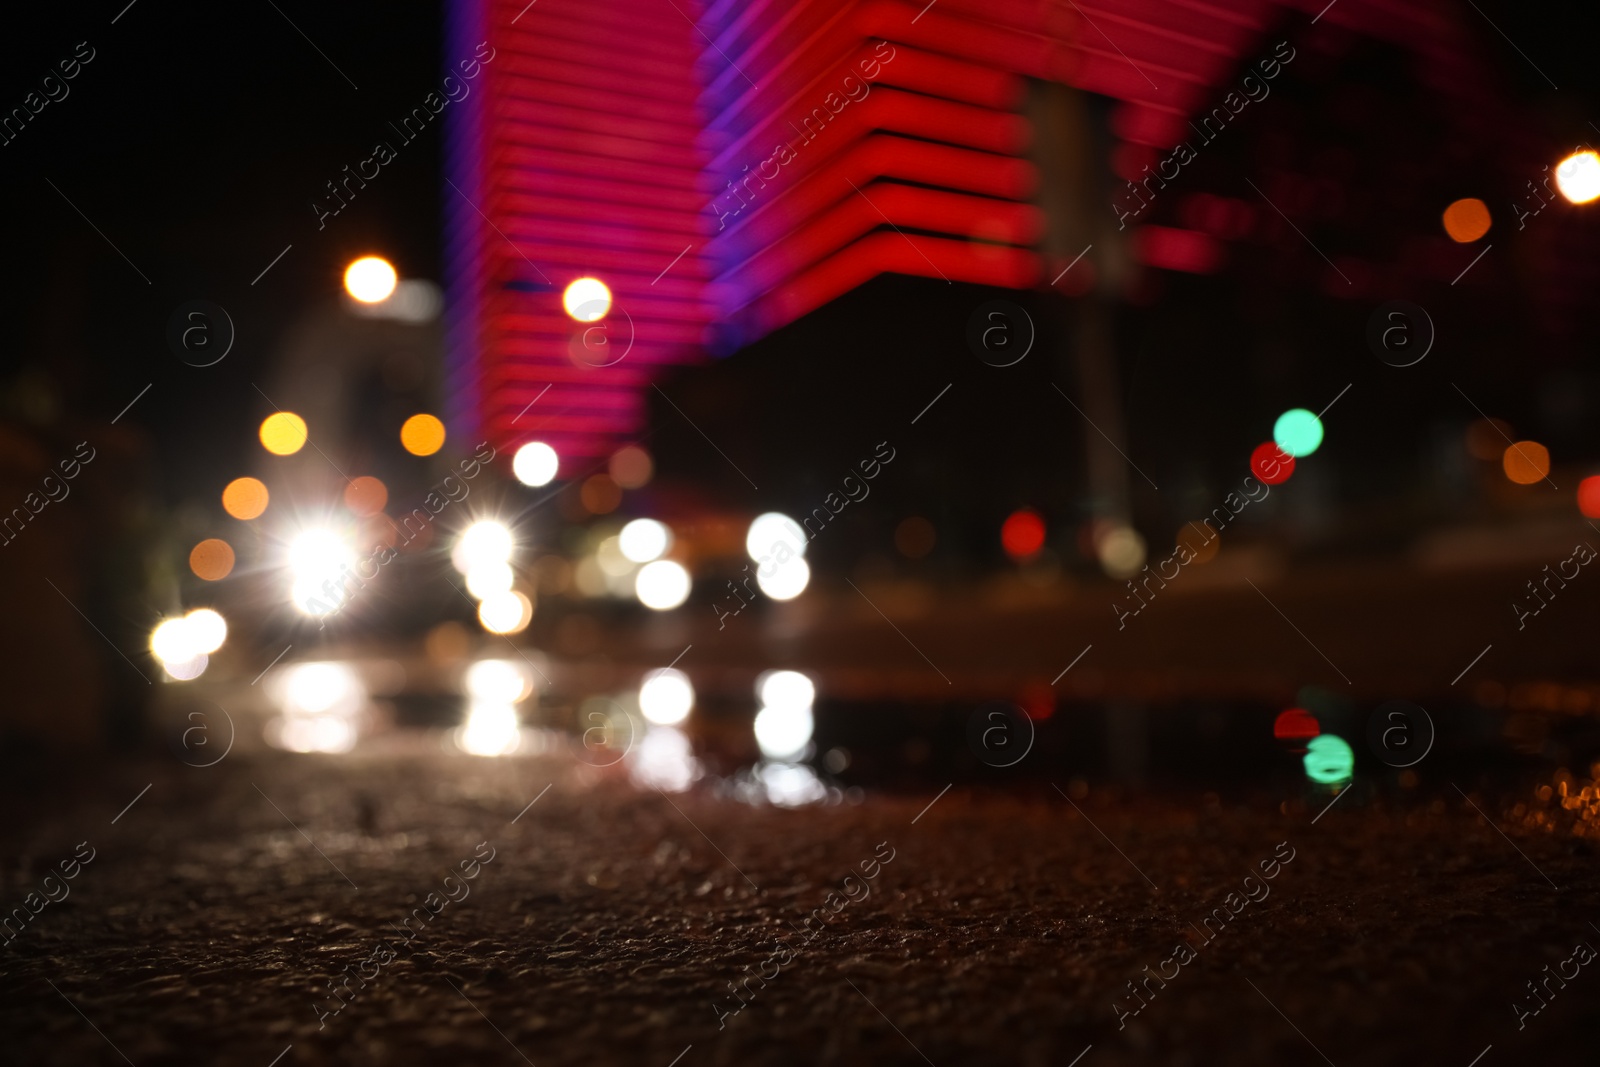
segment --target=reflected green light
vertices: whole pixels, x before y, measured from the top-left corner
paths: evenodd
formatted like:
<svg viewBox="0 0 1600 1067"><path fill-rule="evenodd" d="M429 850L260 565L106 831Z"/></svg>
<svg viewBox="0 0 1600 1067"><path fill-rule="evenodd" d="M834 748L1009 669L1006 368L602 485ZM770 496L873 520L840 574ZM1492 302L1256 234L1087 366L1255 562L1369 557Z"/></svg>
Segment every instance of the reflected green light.
<svg viewBox="0 0 1600 1067"><path fill-rule="evenodd" d="M1318 417L1306 409L1296 408L1283 413L1276 421L1273 432L1273 439L1278 446L1292 457L1299 458L1313 453L1321 444L1324 433L1322 423Z"/></svg>
<svg viewBox="0 0 1600 1067"><path fill-rule="evenodd" d="M1310 740L1303 761L1307 776L1315 783L1330 785L1340 784L1351 779L1353 771L1353 752L1349 744L1336 735L1324 734Z"/></svg>

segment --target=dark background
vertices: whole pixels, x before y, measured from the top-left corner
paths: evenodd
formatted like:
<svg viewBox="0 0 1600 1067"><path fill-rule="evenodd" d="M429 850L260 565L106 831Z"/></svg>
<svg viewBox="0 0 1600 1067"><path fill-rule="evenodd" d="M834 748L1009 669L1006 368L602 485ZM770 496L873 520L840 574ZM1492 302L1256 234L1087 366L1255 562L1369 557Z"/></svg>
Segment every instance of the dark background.
<svg viewBox="0 0 1600 1067"><path fill-rule="evenodd" d="M344 265L357 255L381 250L405 276L439 279L439 131L431 127L319 233L311 202L342 169L369 155L375 139L396 140L384 125L438 85L441 11L434 3L279 4L161 4L140 0L112 26L121 4L76 5L25 18L11 15L1 97L11 108L84 39L97 51L62 102L49 104L0 155L7 235L3 313L13 336L6 362L14 400L16 375L43 370L64 416L108 420L151 380L156 385L127 418L155 436L163 493L170 500L196 481L230 477L255 443L255 426L268 409L254 389L284 329L300 312L336 299ZM174 308L191 298L225 306L238 329L235 347L224 362L203 370L182 365L166 347L166 323ZM150 285L59 195L63 193L148 277ZM356 91L286 19L286 15L361 88ZM249 284L289 243L295 246L256 286Z"/></svg>
<svg viewBox="0 0 1600 1067"><path fill-rule="evenodd" d="M250 450L265 403L253 389L285 328L301 312L336 300L341 267L357 254L381 250L407 276L440 279L440 123L429 129L319 233L310 202L438 81L442 12L437 4L179 4L141 0L10 15L0 105L9 109L85 39L97 56L0 156L7 251L0 314L11 327L0 382L9 412L27 422L110 418L149 381L156 385L127 418L154 436L160 493L171 504L195 484L227 477ZM1132 459L1192 508L1243 473L1244 458L1287 406L1318 407L1354 380L1335 416L1383 433L1334 433L1304 475L1344 500L1405 498L1433 461L1431 438L1476 417L1448 383L1452 381L1564 457L1600 451L1581 404L1595 391L1592 326L1560 338L1542 334L1528 307L1529 290L1549 281L1518 261L1510 203L1524 177L1594 130L1596 11L1582 5L1479 5L1560 88L1557 92L1472 8L1459 13L1522 125L1469 147L1451 143L1438 99L1415 85L1398 50L1361 44L1333 70L1307 56L1275 84L1273 112L1258 108L1185 173L1186 187L1251 195L1237 177L1256 162L1309 146L1358 159L1339 218L1312 232L1321 248L1380 259L1406 234L1437 234L1438 210L1456 196L1481 195L1495 213L1494 250L1474 271L1492 286L1334 301L1300 284L1321 264L1306 247L1237 246L1228 270L1211 278L1155 272L1143 302L1124 311L1118 340ZM833 467L846 468L953 380L956 385L918 430L946 421L878 491L900 509L932 510L953 480L983 532L1019 504L1074 511L1049 491L1082 478L1082 428L1047 382L1073 383L1054 336L1055 297L1014 293L1042 322L1041 356L1002 376L973 360L960 341L968 310L986 295L926 280L882 279L724 363L697 373L688 402L766 473L775 506L807 509ZM1355 343L1374 304L1398 295L1422 301L1442 331L1435 358L1398 376ZM234 351L221 365L197 371L174 360L163 337L171 310L196 297L225 305L239 331ZM661 426L662 471L718 485L736 476L680 426ZM1559 204L1534 224L1593 244L1583 213ZM1183 517L1166 513L1135 478L1136 518L1175 526ZM1281 27L1288 34L1343 31L1297 18ZM249 283L288 243L294 246L257 286ZM1166 223L1179 197L1170 195L1152 218ZM137 266L137 273L61 194Z"/></svg>

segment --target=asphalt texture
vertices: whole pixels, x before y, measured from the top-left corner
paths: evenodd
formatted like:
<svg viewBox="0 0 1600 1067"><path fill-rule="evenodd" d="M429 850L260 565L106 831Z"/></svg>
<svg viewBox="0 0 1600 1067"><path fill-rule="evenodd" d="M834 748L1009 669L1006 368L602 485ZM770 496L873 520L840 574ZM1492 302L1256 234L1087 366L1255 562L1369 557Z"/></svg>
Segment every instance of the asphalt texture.
<svg viewBox="0 0 1600 1067"><path fill-rule="evenodd" d="M660 1067L728 1064L1351 1065L1589 1062L1600 1033L1600 968L1571 962L1579 942L1600 947L1600 873L1593 844L1560 811L1538 823L1512 814L1516 790L1380 799L1358 786L1331 805L1319 795L1241 801L1047 787L1005 794L954 789L789 810L738 803L703 787L668 796L566 757L479 759L447 752L435 740L344 757L234 755L203 769L165 760L42 770L5 793L3 905L13 915L0 964L0 1055L13 1064L622 1064Z"/></svg>

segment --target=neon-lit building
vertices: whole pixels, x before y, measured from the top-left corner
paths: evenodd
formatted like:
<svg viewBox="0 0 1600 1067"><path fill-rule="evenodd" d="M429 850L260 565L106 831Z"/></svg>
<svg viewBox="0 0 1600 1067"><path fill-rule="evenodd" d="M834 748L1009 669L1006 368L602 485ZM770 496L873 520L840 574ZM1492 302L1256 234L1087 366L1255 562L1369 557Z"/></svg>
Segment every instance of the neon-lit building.
<svg viewBox="0 0 1600 1067"><path fill-rule="evenodd" d="M530 439L551 443L571 476L641 432L651 382L669 368L737 350L886 272L1017 289L1052 287L1090 243L1099 250L1058 291L1120 297L1140 270L1217 271L1267 206L1202 193L1162 191L1183 164L1174 145L1206 146L1284 70L1309 64L1286 39L1312 37L1333 52L1362 37L1407 51L1421 81L1465 124L1503 114L1458 17L1421 0L1315 2L1171 0L1039 3L1020 0L714 0L465 0L452 6L447 61L486 42L495 50L449 133L448 166L452 416L508 454ZM562 289L580 276L599 277L613 292L613 312L599 323L578 323L561 311Z"/></svg>

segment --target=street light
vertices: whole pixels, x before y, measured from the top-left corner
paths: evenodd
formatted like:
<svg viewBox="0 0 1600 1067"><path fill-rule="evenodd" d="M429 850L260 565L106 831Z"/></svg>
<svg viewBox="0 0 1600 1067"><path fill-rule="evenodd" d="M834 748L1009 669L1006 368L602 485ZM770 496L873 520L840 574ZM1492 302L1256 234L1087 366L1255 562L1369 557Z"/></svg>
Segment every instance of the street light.
<svg viewBox="0 0 1600 1067"><path fill-rule="evenodd" d="M569 284L563 294L563 308L570 317L580 322L593 322L605 317L612 305L612 294L608 287L598 279L591 277L580 277Z"/></svg>
<svg viewBox="0 0 1600 1067"><path fill-rule="evenodd" d="M688 570L672 560L657 560L646 565L638 572L635 582L635 591L638 598L646 607L659 611L666 611L679 607L688 597L692 583Z"/></svg>
<svg viewBox="0 0 1600 1067"><path fill-rule="evenodd" d="M398 282L396 270L387 260L377 256L364 256L350 263L344 274L344 285L350 296L361 303L374 304L386 300L394 291Z"/></svg>
<svg viewBox="0 0 1600 1067"><path fill-rule="evenodd" d="M513 472L516 478L526 486L539 487L547 484L558 474L559 458L553 448L542 442L534 441L523 445L516 452L513 461Z"/></svg>
<svg viewBox="0 0 1600 1067"><path fill-rule="evenodd" d="M651 562L663 556L672 546L673 538L670 528L658 521L642 517L625 524L618 536L619 550L626 559L634 563L643 564Z"/></svg>
<svg viewBox="0 0 1600 1067"><path fill-rule="evenodd" d="M1556 167L1556 179L1559 190L1571 203L1578 204L1587 203L1600 197L1600 156L1590 149L1570 154Z"/></svg>

